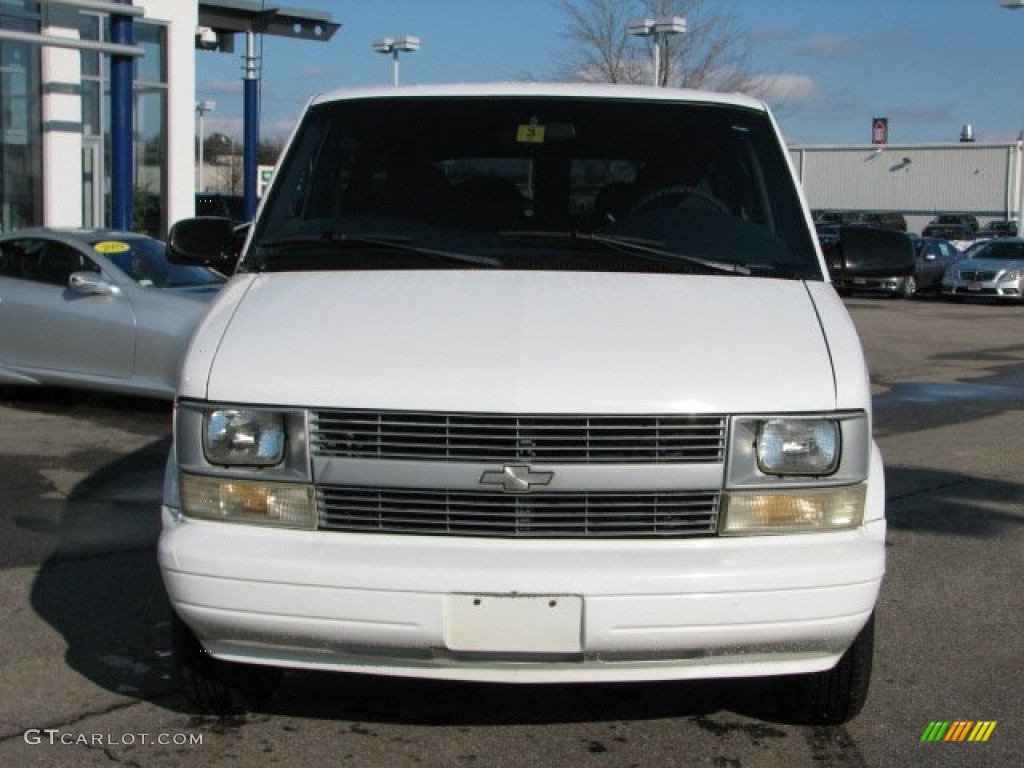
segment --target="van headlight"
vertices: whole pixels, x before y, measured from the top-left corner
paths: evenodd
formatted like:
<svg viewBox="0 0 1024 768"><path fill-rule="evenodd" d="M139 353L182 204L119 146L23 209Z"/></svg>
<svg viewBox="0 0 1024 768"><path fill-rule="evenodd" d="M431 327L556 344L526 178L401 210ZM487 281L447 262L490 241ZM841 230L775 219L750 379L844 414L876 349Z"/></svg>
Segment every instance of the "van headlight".
<svg viewBox="0 0 1024 768"><path fill-rule="evenodd" d="M863 522L866 500L866 485L872 447L868 415L863 410L823 413L746 415L733 417L730 424L725 493L723 497L719 530L721 535L756 535L844 530L859 527Z"/></svg>
<svg viewBox="0 0 1024 768"><path fill-rule="evenodd" d="M756 455L758 467L763 473L773 475L827 475L835 472L840 453L840 435L837 421L827 419L798 419L774 418L759 423L756 441Z"/></svg>
<svg viewBox="0 0 1024 768"><path fill-rule="evenodd" d="M305 409L283 407L275 408L179 399L174 410L174 456L178 469L178 492L181 513L189 518L246 524L312 529L317 526L317 505L309 456Z"/></svg>
<svg viewBox="0 0 1024 768"><path fill-rule="evenodd" d="M284 456L285 444L284 420L281 414L273 411L250 409L217 409L206 412L203 430L203 451L207 461L212 464L228 466L273 466L279 464Z"/></svg>
<svg viewBox="0 0 1024 768"><path fill-rule="evenodd" d="M315 492L312 486L306 484L266 482L234 478L205 476L180 473L181 510L188 517L224 522L245 523L259 525L311 529L316 527L316 509Z"/></svg>
<svg viewBox="0 0 1024 768"><path fill-rule="evenodd" d="M720 531L722 535L732 536L824 532L857 528L862 524L866 497L866 483L832 488L808 488L788 490L730 492L724 495Z"/></svg>

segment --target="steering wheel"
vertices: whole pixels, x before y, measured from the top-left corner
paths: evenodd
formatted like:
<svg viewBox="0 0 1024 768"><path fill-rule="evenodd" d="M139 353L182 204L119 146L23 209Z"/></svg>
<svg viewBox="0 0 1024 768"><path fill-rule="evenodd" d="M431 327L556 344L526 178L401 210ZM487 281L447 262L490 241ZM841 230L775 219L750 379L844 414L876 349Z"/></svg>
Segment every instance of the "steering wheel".
<svg viewBox="0 0 1024 768"><path fill-rule="evenodd" d="M680 197L679 206L684 198L696 197L722 213L730 213L723 202L709 193L694 187L678 185L661 188L640 198L629 210L630 215L650 209L655 202L668 198Z"/></svg>

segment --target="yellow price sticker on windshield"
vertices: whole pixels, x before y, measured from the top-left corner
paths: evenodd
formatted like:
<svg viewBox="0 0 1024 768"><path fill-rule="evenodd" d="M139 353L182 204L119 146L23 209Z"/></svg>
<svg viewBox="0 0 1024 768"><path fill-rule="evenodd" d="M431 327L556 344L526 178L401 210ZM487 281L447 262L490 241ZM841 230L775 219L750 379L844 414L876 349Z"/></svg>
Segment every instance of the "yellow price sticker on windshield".
<svg viewBox="0 0 1024 768"><path fill-rule="evenodd" d="M528 124L518 126L516 138L517 143L535 143L540 144L544 143L545 131L545 127L538 125Z"/></svg>
<svg viewBox="0 0 1024 768"><path fill-rule="evenodd" d="M125 252L131 250L131 246L125 242L113 241L102 241L94 244L93 247L96 252L108 254Z"/></svg>

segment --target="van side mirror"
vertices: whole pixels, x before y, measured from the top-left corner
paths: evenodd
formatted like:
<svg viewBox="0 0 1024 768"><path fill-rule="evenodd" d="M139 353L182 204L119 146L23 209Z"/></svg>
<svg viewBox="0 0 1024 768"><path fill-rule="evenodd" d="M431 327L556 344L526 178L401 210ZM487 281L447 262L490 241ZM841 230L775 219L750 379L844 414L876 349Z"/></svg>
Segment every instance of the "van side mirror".
<svg viewBox="0 0 1024 768"><path fill-rule="evenodd" d="M844 277L869 277L902 276L913 274L915 270L915 247L910 237L903 232L862 226L851 225L840 227L838 243L828 251L829 268L833 276L840 275Z"/></svg>
<svg viewBox="0 0 1024 768"><path fill-rule="evenodd" d="M245 235L245 227L238 228L230 219L221 217L197 217L180 221L172 225L168 234L168 258L173 263L185 265L210 267L228 273L233 272L239 258Z"/></svg>

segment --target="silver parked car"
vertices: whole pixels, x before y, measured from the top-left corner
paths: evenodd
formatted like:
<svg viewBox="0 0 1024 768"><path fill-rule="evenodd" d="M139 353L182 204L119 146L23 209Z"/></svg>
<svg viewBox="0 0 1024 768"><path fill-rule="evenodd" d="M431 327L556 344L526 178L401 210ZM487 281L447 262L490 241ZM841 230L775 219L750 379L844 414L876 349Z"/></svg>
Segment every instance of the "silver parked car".
<svg viewBox="0 0 1024 768"><path fill-rule="evenodd" d="M195 326L226 278L206 268L170 264L164 242L139 234L111 230L31 228L0 235L0 385L44 384L102 390L117 393L171 399L175 391L180 360Z"/></svg>
<svg viewBox="0 0 1024 768"><path fill-rule="evenodd" d="M1000 300L1024 301L1024 238L1000 238L988 242L968 259L956 263L946 271L942 283L943 295L954 300L961 300L965 297L982 297Z"/></svg>

